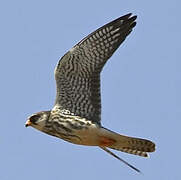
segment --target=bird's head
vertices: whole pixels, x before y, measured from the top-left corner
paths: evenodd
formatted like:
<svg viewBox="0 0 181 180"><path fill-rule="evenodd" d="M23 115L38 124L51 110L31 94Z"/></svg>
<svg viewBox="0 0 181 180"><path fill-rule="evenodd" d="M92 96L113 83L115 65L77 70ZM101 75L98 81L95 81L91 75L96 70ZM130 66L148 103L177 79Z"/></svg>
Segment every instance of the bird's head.
<svg viewBox="0 0 181 180"><path fill-rule="evenodd" d="M43 111L36 113L30 116L26 122L25 125L25 127L31 126L41 131L42 131L44 127L46 122L49 118L50 114L51 111Z"/></svg>

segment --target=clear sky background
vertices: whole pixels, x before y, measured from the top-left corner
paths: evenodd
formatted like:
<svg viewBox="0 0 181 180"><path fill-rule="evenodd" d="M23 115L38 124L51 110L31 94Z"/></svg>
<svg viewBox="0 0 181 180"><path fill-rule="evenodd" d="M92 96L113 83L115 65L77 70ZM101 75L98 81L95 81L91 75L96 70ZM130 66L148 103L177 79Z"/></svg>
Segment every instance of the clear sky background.
<svg viewBox="0 0 181 180"><path fill-rule="evenodd" d="M0 1L0 105L1 120L0 141L0 180L46 180L75 179L84 180L101 179L108 180L113 179L156 180L172 180L181 179L180 169L181 153L181 98L180 94L181 88L181 20L181 2L177 0L159 0L148 1L142 0L137 1L127 0L104 1L93 0L89 1L83 0L54 0L50 1L44 0L33 0L29 1L23 0ZM149 159L114 151L121 157L141 170L143 174L139 174L96 147L86 147L71 144L39 132L32 128L25 128L24 124L28 116L35 112L51 109L54 103L55 93L54 69L60 57L79 41L94 30L116 18L130 12L138 16L136 28L112 57L103 70L101 87L102 95L102 124L106 127L123 134L150 139L156 143L157 147L156 152L151 154Z"/></svg>

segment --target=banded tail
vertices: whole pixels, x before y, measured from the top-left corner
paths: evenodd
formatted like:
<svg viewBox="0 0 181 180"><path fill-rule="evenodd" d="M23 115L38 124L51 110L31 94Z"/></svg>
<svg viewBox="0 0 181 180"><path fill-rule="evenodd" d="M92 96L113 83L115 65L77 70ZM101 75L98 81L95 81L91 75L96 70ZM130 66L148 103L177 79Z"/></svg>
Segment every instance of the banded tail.
<svg viewBox="0 0 181 180"><path fill-rule="evenodd" d="M112 155L135 170L139 172L141 171L139 170L122 159L107 149L106 147L120 151L132 154L137 155L144 157L148 157L148 152L154 152L155 150L155 144L149 140L131 137L125 136L119 134L109 130L105 128L101 128L100 141L100 148Z"/></svg>

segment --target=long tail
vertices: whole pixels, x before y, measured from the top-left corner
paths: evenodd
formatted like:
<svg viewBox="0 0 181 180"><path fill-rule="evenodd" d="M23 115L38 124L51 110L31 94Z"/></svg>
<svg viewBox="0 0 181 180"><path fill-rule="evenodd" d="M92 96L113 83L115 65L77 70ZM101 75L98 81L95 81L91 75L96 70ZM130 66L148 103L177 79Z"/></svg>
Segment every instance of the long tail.
<svg viewBox="0 0 181 180"><path fill-rule="evenodd" d="M154 152L155 150L155 144L149 140L131 137L121 135L109 130L105 128L101 128L101 130L99 136L99 147L110 154L124 163L130 167L138 172L140 172L140 170L139 170L122 159L120 158L109 150L106 147L124 152L132 154L137 155L144 157L148 157L148 153L146 152Z"/></svg>
<svg viewBox="0 0 181 180"><path fill-rule="evenodd" d="M109 130L105 128L101 128L100 142L100 146L106 147L128 153L145 157L148 157L148 153L146 152L154 152L155 150L155 144L149 140L137 138L125 136L119 134Z"/></svg>

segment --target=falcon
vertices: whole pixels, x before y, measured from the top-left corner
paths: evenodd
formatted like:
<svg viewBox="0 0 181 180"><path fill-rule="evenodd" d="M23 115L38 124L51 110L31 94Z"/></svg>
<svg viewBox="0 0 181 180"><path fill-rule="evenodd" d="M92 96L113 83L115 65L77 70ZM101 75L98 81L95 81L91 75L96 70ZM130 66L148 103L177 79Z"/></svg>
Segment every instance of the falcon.
<svg viewBox="0 0 181 180"><path fill-rule="evenodd" d="M141 171L125 161L109 150L108 148L136 155L144 157L148 157L148 152L152 152L155 151L155 144L149 140L125 136L114 132L106 128L101 125L101 105L100 82L100 74L106 62L131 32L136 25L136 21L137 16L134 16L130 13L118 18L96 30L83 39L63 56L58 63L55 69L56 89L56 98L54 106L52 110L39 112L34 114L29 117L25 125L26 127L30 126L45 133L75 144L90 146L97 146L99 147L124 163L138 172Z"/></svg>

